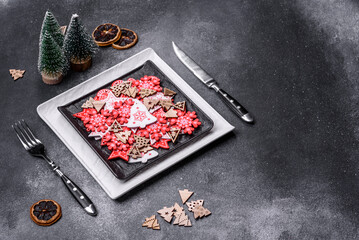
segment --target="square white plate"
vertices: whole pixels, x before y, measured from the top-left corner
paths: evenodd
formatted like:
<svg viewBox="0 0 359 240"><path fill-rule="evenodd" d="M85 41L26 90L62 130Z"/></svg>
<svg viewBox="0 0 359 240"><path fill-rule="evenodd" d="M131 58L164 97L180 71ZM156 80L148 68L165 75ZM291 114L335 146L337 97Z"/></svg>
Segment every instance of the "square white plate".
<svg viewBox="0 0 359 240"><path fill-rule="evenodd" d="M153 49L148 48L99 74L38 106L37 111L39 115L58 136L75 156L96 180L104 190L108 194L110 198L115 199L123 195L127 192L159 173L185 158L191 154L234 129L235 128L222 117L175 72L157 55ZM162 161L153 165L148 169L125 181L116 178L105 165L97 155L66 119L62 116L57 107L65 105L82 96L101 87L141 66L150 59L164 74L168 76L177 87L187 94L195 104L213 120L214 125L210 132L200 139L182 149L172 154Z"/></svg>

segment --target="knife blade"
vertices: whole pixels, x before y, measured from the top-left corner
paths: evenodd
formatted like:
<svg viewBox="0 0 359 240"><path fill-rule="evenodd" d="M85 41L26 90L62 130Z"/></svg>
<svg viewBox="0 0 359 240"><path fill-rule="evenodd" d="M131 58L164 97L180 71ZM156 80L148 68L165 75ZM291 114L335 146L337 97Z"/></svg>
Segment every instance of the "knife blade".
<svg viewBox="0 0 359 240"><path fill-rule="evenodd" d="M204 70L193 60L182 50L172 41L173 48L176 55L183 64L202 82L208 87L215 90L221 97L224 102L244 121L248 123L253 123L254 120L250 113L236 100L232 97L226 92L218 86L218 83Z"/></svg>

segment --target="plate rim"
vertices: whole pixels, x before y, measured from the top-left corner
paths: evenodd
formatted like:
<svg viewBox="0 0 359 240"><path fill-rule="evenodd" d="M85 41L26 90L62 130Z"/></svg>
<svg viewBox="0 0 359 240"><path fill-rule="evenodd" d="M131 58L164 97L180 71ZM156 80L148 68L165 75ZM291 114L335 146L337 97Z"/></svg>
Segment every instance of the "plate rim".
<svg viewBox="0 0 359 240"><path fill-rule="evenodd" d="M37 111L40 117L60 139L71 152L96 181L111 199L116 199L122 196L134 188L142 184L195 152L221 137L232 131L235 127L230 124L181 77L151 48L147 48L130 57L81 83L63 92L44 102L37 107ZM52 112L46 108L48 104L58 101L59 98L66 98L66 95L70 94L75 88L79 88L96 78L101 73L112 71L114 68L119 67L124 63L124 66L132 61L138 60L136 58L153 59L156 65L161 65L159 68L165 72L176 77L181 86L176 83L177 86L182 89L188 88L196 98L196 102L202 109L205 108L208 114L214 122L214 127L204 138L198 141L190 147L190 151L185 153L183 151L173 154L178 158L176 159L169 158L155 166L151 171L146 171L130 179L126 182L120 180L116 178L111 174L111 178L104 175L98 175L94 166L84 160L84 157L74 150L66 137L62 135L57 126L57 122L52 122L53 120L58 121L53 117L49 117L47 114ZM65 124L69 124L64 118ZM61 115L55 107L56 112ZM71 102L71 98L66 101ZM75 131L70 125L69 127ZM83 143L88 147L87 143ZM95 153L93 154L97 157Z"/></svg>

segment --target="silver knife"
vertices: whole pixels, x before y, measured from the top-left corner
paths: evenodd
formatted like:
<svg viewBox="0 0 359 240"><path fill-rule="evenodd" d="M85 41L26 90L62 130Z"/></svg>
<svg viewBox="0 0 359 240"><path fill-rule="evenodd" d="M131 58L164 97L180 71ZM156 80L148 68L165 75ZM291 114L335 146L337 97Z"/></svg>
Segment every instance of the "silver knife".
<svg viewBox="0 0 359 240"><path fill-rule="evenodd" d="M221 96L224 101L231 109L233 111L243 120L248 123L253 123L254 121L253 117L250 114L240 103L219 87L216 81L195 62L172 41L173 48L177 56L184 65L200 80L208 87L214 89Z"/></svg>

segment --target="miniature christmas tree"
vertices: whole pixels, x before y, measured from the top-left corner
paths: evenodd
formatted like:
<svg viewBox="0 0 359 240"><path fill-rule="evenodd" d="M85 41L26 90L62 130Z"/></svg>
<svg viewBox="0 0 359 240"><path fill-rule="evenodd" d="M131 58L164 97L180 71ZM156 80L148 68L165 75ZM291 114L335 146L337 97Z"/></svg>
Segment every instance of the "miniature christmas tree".
<svg viewBox="0 0 359 240"><path fill-rule="evenodd" d="M49 11L47 11L44 18L41 31L40 34L40 44L41 44L43 37L46 31L47 31L59 46L62 47L64 39L64 35L61 32L60 26L57 21L53 14Z"/></svg>
<svg viewBox="0 0 359 240"><path fill-rule="evenodd" d="M48 31L45 31L41 41L40 46L38 65L38 71L42 74L44 82L50 84L55 84L61 82L62 76L66 71L67 67L67 62L64 55L62 50L59 46L55 41ZM44 78L46 76L47 80Z"/></svg>
<svg viewBox="0 0 359 240"><path fill-rule="evenodd" d="M63 49L67 58L71 63L71 67L75 70L79 71L83 71L90 67L91 63L92 56L97 52L98 48L90 35L86 31L85 27L80 23L78 14L73 14L66 34L65 36L64 45Z"/></svg>

